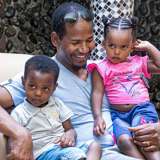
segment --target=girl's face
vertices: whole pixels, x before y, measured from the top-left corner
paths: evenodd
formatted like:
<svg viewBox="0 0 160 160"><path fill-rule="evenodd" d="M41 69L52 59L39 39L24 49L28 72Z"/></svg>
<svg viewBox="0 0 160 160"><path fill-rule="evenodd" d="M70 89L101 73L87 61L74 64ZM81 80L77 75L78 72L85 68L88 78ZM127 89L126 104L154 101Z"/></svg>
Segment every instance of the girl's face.
<svg viewBox="0 0 160 160"><path fill-rule="evenodd" d="M124 29L110 28L109 31L106 36L104 42L103 40L103 45L107 53L107 57L109 60L111 62L115 64L123 62L127 60L127 58L132 50L133 48L134 43L134 39L132 33L132 29Z"/></svg>

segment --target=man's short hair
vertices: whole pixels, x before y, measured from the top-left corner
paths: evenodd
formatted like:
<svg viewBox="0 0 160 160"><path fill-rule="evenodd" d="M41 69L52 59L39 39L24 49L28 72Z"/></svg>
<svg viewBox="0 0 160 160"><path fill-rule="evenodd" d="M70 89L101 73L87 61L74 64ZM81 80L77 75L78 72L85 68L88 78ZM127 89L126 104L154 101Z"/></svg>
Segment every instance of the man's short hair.
<svg viewBox="0 0 160 160"><path fill-rule="evenodd" d="M66 30L65 29L65 25L67 22L70 23L76 23L79 19L83 19L89 22L92 22L93 18L92 13L91 14L90 10L78 3L72 2L66 2L62 4L53 12L52 17L52 31L56 32L60 39L62 39L65 34Z"/></svg>

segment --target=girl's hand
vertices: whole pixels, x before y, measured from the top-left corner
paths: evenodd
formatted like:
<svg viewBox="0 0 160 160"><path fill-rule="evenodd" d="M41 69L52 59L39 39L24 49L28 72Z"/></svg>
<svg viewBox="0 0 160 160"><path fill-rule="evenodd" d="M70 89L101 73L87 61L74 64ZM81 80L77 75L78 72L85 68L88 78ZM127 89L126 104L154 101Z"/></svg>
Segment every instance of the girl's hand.
<svg viewBox="0 0 160 160"><path fill-rule="evenodd" d="M150 49L148 49L150 46L152 44L147 41L143 41L139 39L135 42L134 48L135 50L140 51L147 51Z"/></svg>
<svg viewBox="0 0 160 160"><path fill-rule="evenodd" d="M94 122L94 126L93 130L94 134L98 135L99 136L104 134L106 126L106 124L102 116L100 116L96 118Z"/></svg>

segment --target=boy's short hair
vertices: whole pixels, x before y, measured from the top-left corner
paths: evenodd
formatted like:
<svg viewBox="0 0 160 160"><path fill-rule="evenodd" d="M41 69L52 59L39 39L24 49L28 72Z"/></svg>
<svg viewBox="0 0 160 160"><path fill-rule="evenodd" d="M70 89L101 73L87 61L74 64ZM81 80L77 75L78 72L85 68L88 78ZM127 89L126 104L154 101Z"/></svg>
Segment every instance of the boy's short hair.
<svg viewBox="0 0 160 160"><path fill-rule="evenodd" d="M79 19L83 19L87 21L88 22L92 22L93 18L92 14L89 9L88 9L80 4L75 2L66 2L62 4L53 12L52 17L52 31L56 32L60 39L62 39L65 34L66 30L65 29L65 24L68 23L76 23Z"/></svg>
<svg viewBox="0 0 160 160"><path fill-rule="evenodd" d="M55 82L57 81L59 73L59 68L57 64L54 60L47 56L43 55L37 55L35 56L34 56L27 60L25 64L24 77L24 79L26 79L28 75L28 73L32 70L38 71L42 73L49 73L53 74L55 78Z"/></svg>

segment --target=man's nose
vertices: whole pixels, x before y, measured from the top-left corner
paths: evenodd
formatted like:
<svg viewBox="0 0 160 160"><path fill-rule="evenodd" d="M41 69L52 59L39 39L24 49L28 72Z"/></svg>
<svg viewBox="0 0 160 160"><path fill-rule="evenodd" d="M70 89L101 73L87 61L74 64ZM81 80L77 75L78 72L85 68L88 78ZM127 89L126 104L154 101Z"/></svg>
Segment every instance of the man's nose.
<svg viewBox="0 0 160 160"><path fill-rule="evenodd" d="M79 49L80 53L85 54L89 52L89 45L85 42L83 42Z"/></svg>

